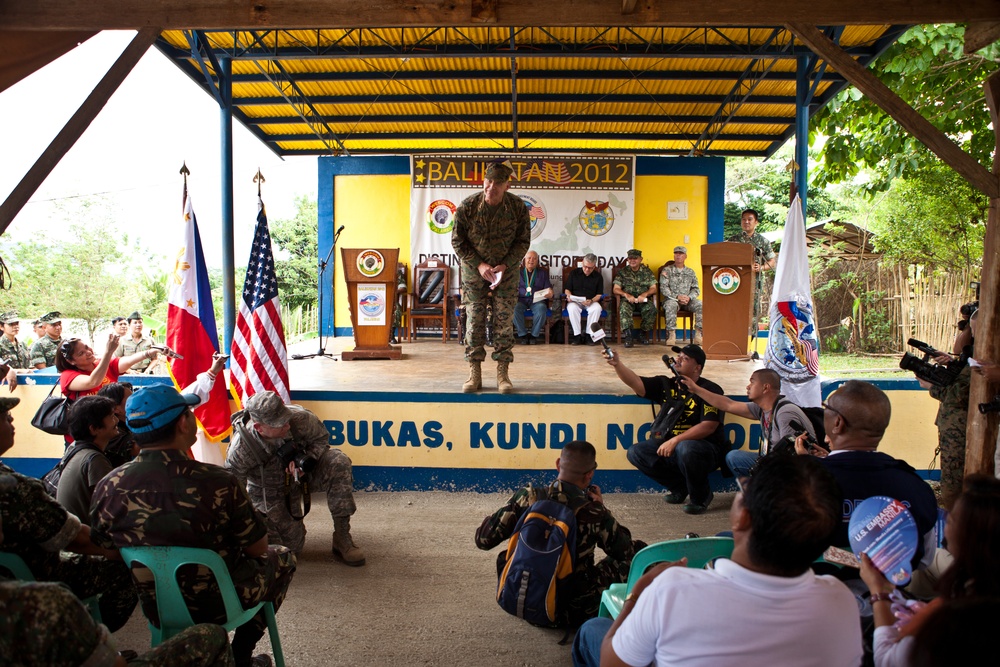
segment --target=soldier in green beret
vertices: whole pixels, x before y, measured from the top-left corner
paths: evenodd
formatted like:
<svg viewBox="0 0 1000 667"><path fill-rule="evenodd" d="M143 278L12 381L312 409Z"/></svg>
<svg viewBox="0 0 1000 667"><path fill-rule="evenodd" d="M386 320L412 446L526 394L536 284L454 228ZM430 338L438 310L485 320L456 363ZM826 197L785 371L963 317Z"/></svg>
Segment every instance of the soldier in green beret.
<svg viewBox="0 0 1000 667"><path fill-rule="evenodd" d="M56 353L62 340L61 336L62 332L61 313L57 311L52 311L39 318L39 323L45 326L45 335L39 338L30 349L30 363L34 368L39 369L54 365Z"/></svg>
<svg viewBox="0 0 1000 667"><path fill-rule="evenodd" d="M531 234L528 209L522 199L508 192L509 180L513 170L509 162L492 163L485 171L483 192L467 197L456 211L452 245L461 262L462 298L469 322L466 333L466 359L470 364L470 376L463 386L463 393L477 392L482 388L481 365L485 358L487 300L492 291L493 303L493 360L497 362L497 385L500 393L507 394L514 390L508 374L509 365L513 360L512 348L514 340L513 317L519 280L517 268L530 246Z"/></svg>
<svg viewBox="0 0 1000 667"><path fill-rule="evenodd" d="M625 347L633 347L632 328L633 316L636 310L641 316L640 342L649 345L657 316L656 307L652 299L658 288L657 281L651 270L642 262L642 252L637 249L630 249L627 254L627 264L618 272L613 285L613 293L620 297L619 310L619 324L625 340Z"/></svg>

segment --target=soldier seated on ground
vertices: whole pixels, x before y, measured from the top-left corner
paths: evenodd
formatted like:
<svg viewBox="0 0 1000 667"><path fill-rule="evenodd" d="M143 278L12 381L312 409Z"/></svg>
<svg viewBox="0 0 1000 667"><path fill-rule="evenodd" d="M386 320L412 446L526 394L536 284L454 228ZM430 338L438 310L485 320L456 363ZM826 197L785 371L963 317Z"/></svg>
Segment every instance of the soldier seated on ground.
<svg viewBox="0 0 1000 667"><path fill-rule="evenodd" d="M630 249L627 254L627 264L618 272L613 285L613 293L620 297L619 310L619 323L624 340L625 347L633 347L632 332L633 316L637 310L642 317L639 338L643 344L650 344L657 317L656 308L652 300L658 289L656 277L642 261L642 251L637 249Z"/></svg>
<svg viewBox="0 0 1000 667"><path fill-rule="evenodd" d="M232 415L233 433L225 464L240 480L257 509L266 515L271 542L284 545L296 553L301 553L305 542L304 512L293 514L292 506L309 502L308 491L326 491L328 505L334 524L332 554L347 565L360 566L365 564L364 552L354 544L350 531L350 519L356 510L353 494L353 478L351 460L341 451L330 447L328 430L314 414L298 405L285 405L275 392L265 391L252 395L245 403L245 409Z"/></svg>
<svg viewBox="0 0 1000 667"><path fill-rule="evenodd" d="M215 550L227 564L239 600L246 606L269 600L279 609L295 569L295 556L285 547L268 545L266 525L236 477L221 467L192 460L185 453L195 442L198 424L191 408L202 400L195 394L180 394L172 386L156 385L137 390L127 401L126 418L141 450L137 459L116 469L99 483L92 500L92 540L105 548L133 546L181 546ZM221 622L225 612L214 579L202 567L191 571L181 570L179 583L195 622ZM268 667L272 663L267 655L250 657L267 626L263 608L247 623L235 630L232 646L237 667ZM133 572L138 585L145 616L153 623L158 623L153 576L143 567Z"/></svg>
<svg viewBox="0 0 1000 667"><path fill-rule="evenodd" d="M659 287L663 305L667 335L667 346L673 346L676 342L676 326L678 309L694 312L695 331L692 343L702 345L702 302L697 298L700 293L697 276L692 268L685 266L688 250L683 246L675 246L673 265L664 267L659 278Z"/></svg>
<svg viewBox="0 0 1000 667"><path fill-rule="evenodd" d="M645 543L633 540L629 530L618 523L603 501L600 488L592 483L596 467L596 449L586 441L573 441L565 445L556 461L557 480L544 489L529 486L516 492L503 507L484 519L475 536L476 547L485 550L492 549L509 538L522 515L539 499L548 499L567 506L576 512L577 528L577 558L573 577L574 589L567 604L568 623L574 627L597 613L602 591L613 583L624 583L627 579L633 556ZM498 575L506 566L507 550L502 550L497 559ZM595 549L599 545L606 557L595 564Z"/></svg>
<svg viewBox="0 0 1000 667"><path fill-rule="evenodd" d="M64 508L46 493L41 481L17 473L0 462L0 475L8 476L5 487L13 486L0 495L0 519L2 523L3 541L0 550L20 556L38 581L62 582L81 600L100 594L99 604L103 622L112 632L122 627L132 614L137 601L136 590L129 572L116 549L92 544L90 527ZM14 444L13 418L9 411L20 402L18 398L0 398L0 456Z"/></svg>

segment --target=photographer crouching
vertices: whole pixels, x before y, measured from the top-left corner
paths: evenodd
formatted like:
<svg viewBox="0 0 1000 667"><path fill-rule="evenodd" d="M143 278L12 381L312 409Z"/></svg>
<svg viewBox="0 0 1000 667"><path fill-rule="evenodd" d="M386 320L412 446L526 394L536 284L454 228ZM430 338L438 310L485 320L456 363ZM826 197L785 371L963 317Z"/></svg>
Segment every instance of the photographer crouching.
<svg viewBox="0 0 1000 667"><path fill-rule="evenodd" d="M955 500L961 492L964 476L966 441L971 375L969 360L972 356L978 310L968 318L968 326L959 334L964 344L958 357L937 350L912 338L907 343L925 353L923 361L913 355L905 354L899 366L915 373L921 387L929 390L931 396L940 402L935 422L938 429L938 447L936 452L940 457L941 478L940 485L942 506L950 511Z"/></svg>
<svg viewBox="0 0 1000 667"><path fill-rule="evenodd" d="M232 415L233 433L225 465L244 483L255 508L266 516L270 542L286 546L297 554L303 550L306 532L303 518L309 512L311 491L325 491L334 526L332 554L347 565L360 566L366 562L362 550L354 544L350 532L350 518L356 510L353 494L352 463L344 453L330 447L328 430L314 414L298 405L285 405L277 394L265 390L246 399L243 410Z"/></svg>

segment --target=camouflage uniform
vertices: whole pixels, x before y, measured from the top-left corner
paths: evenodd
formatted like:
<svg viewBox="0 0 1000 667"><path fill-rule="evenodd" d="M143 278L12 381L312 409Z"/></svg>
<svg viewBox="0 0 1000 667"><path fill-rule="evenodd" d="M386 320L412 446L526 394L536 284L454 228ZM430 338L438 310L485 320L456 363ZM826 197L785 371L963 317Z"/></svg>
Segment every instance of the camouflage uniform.
<svg viewBox="0 0 1000 667"><path fill-rule="evenodd" d="M151 339L142 336L137 343L130 334L126 337L123 337L118 347L113 354L113 358L119 358L132 355L150 349L153 344ZM135 374L144 372L153 360L145 359L135 364L129 369L129 373Z"/></svg>
<svg viewBox="0 0 1000 667"><path fill-rule="evenodd" d="M29 352L30 356L29 364L33 367L40 363L45 365L46 367L55 365L55 359L58 348L63 339L55 340L46 335L42 337L32 345Z"/></svg>
<svg viewBox="0 0 1000 667"><path fill-rule="evenodd" d="M729 238L728 241L733 242L750 244L754 246L759 256L758 262L762 265L772 260L775 256L771 243L764 237L760 233L755 231L753 235L749 235L741 229L738 233ZM765 296L762 292L762 282L755 279L754 284L755 297L754 304L755 313L759 315L765 314L768 307Z"/></svg>
<svg viewBox="0 0 1000 667"><path fill-rule="evenodd" d="M494 348L492 359L498 362L513 362L512 346L514 341L513 314L519 280L517 268L530 246L530 219L527 208L521 198L507 191L498 207L491 207L485 201L484 193L480 192L465 199L457 209L452 239L452 245L461 262L462 302L467 312L468 324L466 332L466 360L470 362L482 362L485 358L487 297L490 291L489 285L479 273L478 266L484 262L492 266L503 264L507 267L501 281L493 291L493 326Z"/></svg>
<svg viewBox="0 0 1000 667"><path fill-rule="evenodd" d="M662 298L668 338L673 335L673 331L676 327L678 309L689 310L695 314L695 330L702 331L702 304L698 297L700 293L696 273L689 267L678 268L674 266L669 266L661 271L659 281L659 288ZM690 297L689 303L683 306L679 305L676 296L685 295Z"/></svg>
<svg viewBox="0 0 1000 667"><path fill-rule="evenodd" d="M112 667L119 656L113 639L106 626L95 623L82 603L59 584L6 582L0 584L0 607L5 611L0 617L0 664L21 667ZM233 659L225 630L219 625L202 624L190 627L128 664L141 667L232 667Z"/></svg>
<svg viewBox="0 0 1000 667"><path fill-rule="evenodd" d="M938 452L940 457L942 505L949 510L962 490L964 476L966 443L966 432L969 404L971 373L971 367L966 365L954 382L945 387L932 386L929 394L940 402L935 422L938 428Z"/></svg>
<svg viewBox="0 0 1000 667"><path fill-rule="evenodd" d="M3 541L0 550L19 555L38 581L63 582L81 600L100 594L99 605L103 621L113 632L123 626L132 614L137 602L136 590L127 567L122 562L110 561L100 556L88 556L72 553L60 553L78 534L81 528L80 520L68 512L46 493L39 480L21 475L0 462L0 474L9 474L17 480L16 488L0 495L0 517L2 521Z"/></svg>
<svg viewBox="0 0 1000 667"><path fill-rule="evenodd" d="M304 521L292 517L286 501L297 507L300 500L300 486L286 487L286 465L275 455L285 440L265 438L253 428L253 421L247 409L234 414L232 418L234 429L225 464L237 477L247 490L255 507L266 515L270 542L283 544L297 554L303 549L306 532ZM311 491L326 491L329 510L333 518L352 516L356 510L353 494L353 478L351 461L345 453L329 446L329 433L320 420L312 413L298 405L287 405L293 415L290 422L291 429L288 438L295 443L296 450L317 460L316 466L308 475Z"/></svg>
<svg viewBox="0 0 1000 667"><path fill-rule="evenodd" d="M645 264L641 264L638 271L633 271L628 265L618 271L613 284L620 287L623 291L632 296L637 296L644 293L651 287L657 284L656 278ZM631 326L625 327L632 324L634 310L638 310L641 316L641 330L651 332L655 327L657 312L651 296L645 303L632 304L624 298L620 298L619 313L619 321L623 333L630 330Z"/></svg>
<svg viewBox="0 0 1000 667"><path fill-rule="evenodd" d="M24 369L35 368L31 363L31 355L26 345L17 339L11 340L5 334L0 337L0 359L6 360L11 368L18 369Z"/></svg>
<svg viewBox="0 0 1000 667"><path fill-rule="evenodd" d="M246 606L269 599L277 610L283 601L295 567L295 556L283 546L270 546L262 557L251 557L244 550L266 536L266 525L233 475L220 467L192 460L179 451L167 450L143 450L135 460L116 469L102 480L95 491L92 503L92 541L104 547L145 546L182 546L210 549L217 552L227 564L238 597ZM216 585L208 570L198 565L179 570L178 580L195 622L220 623L224 618L224 608ZM235 631L232 648L238 664L249 661L253 648L265 632L266 622L262 610L252 620ZM133 574L137 582L144 613L151 622L158 623L153 577L146 568L136 568Z"/></svg>
<svg viewBox="0 0 1000 667"><path fill-rule="evenodd" d="M601 503L590 501L585 490L569 483L557 480L547 488L547 498L577 510L577 557L574 573L575 596L567 602L570 624L574 626L597 614L601 592L611 584L626 583L633 555L646 544L633 541L629 530L618 523L610 511ZM538 498L537 490L529 486L516 492L505 505L484 520L475 535L476 547L485 550L491 549L510 538L519 519ZM502 550L497 559L498 576L506 563L506 550ZM595 564L595 549L598 545L607 556Z"/></svg>

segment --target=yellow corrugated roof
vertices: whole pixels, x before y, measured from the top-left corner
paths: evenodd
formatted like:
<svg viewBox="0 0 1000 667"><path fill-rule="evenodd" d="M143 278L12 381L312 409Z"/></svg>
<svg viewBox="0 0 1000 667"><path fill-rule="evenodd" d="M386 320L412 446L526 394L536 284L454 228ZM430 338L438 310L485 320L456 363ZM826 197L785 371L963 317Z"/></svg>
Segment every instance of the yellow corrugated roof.
<svg viewBox="0 0 1000 667"><path fill-rule="evenodd" d="M801 55L812 55L782 28L515 28L478 26L463 28L238 31L198 33L167 31L157 46L208 90L203 67L216 83L215 62L227 57L232 63L234 115L280 154L501 150L620 151L643 153L770 154L788 137L795 117L796 71ZM869 62L903 30L901 26L844 26L838 41L864 63ZM828 67L814 88L813 111L847 84ZM199 46L200 63L192 55L192 42ZM820 65L811 57L813 77Z"/></svg>

